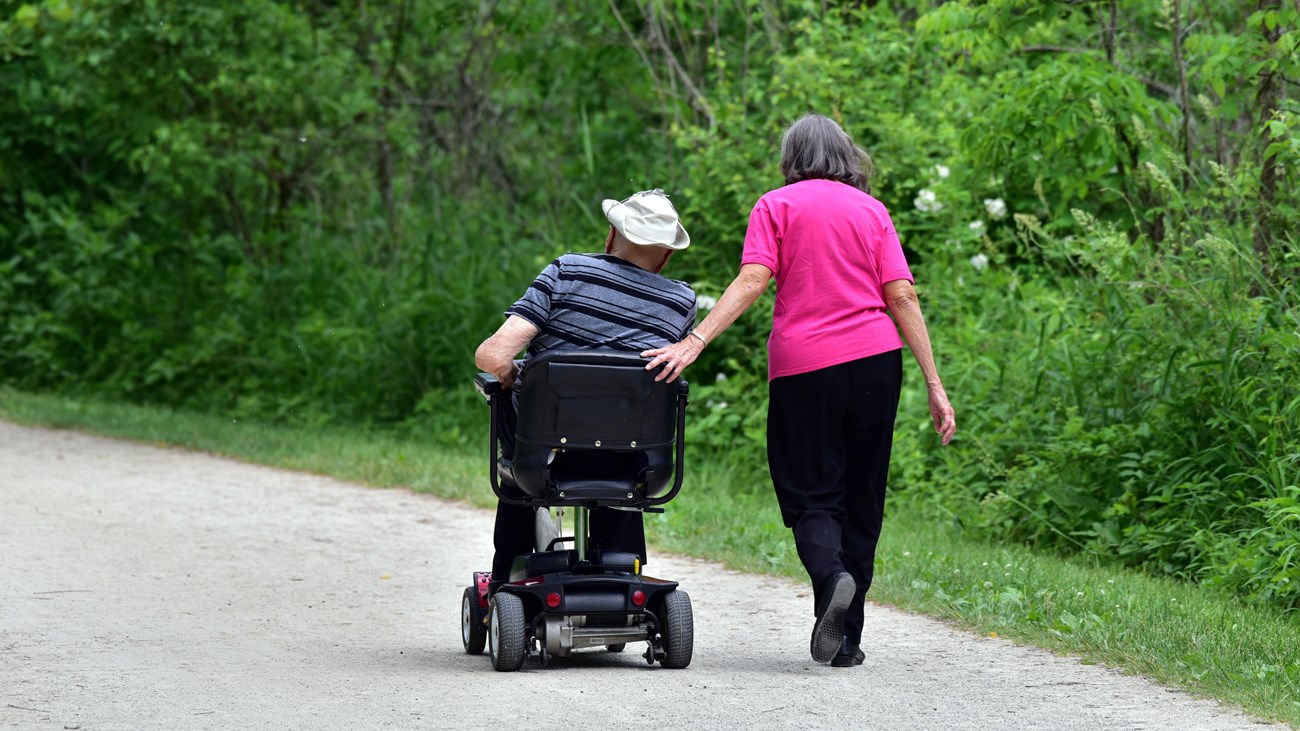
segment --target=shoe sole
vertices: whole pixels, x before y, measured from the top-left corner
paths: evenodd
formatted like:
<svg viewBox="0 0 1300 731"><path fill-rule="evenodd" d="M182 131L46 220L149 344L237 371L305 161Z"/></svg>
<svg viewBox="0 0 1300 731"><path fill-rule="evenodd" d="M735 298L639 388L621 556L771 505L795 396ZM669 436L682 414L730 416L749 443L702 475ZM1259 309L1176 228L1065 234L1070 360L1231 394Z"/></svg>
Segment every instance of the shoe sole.
<svg viewBox="0 0 1300 731"><path fill-rule="evenodd" d="M817 619L812 635L810 651L815 662L824 663L831 661L839 651L843 638L843 621L855 590L856 583L850 576L845 576L836 583L823 615Z"/></svg>

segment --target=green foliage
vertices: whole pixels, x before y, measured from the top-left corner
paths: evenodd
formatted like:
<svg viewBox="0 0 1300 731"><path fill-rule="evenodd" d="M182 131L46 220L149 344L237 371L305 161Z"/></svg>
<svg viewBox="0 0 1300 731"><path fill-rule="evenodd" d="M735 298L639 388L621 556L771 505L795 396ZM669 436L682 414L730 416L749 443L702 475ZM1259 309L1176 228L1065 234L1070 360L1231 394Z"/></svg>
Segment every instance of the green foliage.
<svg viewBox="0 0 1300 731"><path fill-rule="evenodd" d="M329 3L0 0L0 111L0 383L322 426L334 422L384 423L447 445L477 441L484 427L468 383L474 349L539 269L562 251L598 249L604 229L598 201L661 185L677 203L696 244L673 259L668 273L716 299L736 272L750 206L780 181L776 156L783 128L808 110L836 117L875 158L874 194L889 206L912 264L961 431L953 447L940 450L926 419L924 394L909 381L901 407L892 477L896 501L986 535L1126 562L1291 608L1300 606L1297 506L1300 465L1300 350L1295 291L1300 268L1300 125L1292 80L1300 76L1300 10L1272 0L1245 16L1229 4L1205 2L814 2L488 3L388 0L345 6ZM765 500L766 347L772 302L769 295L707 350L692 370L691 448L752 501ZM787 548L764 544L771 561L785 561Z"/></svg>

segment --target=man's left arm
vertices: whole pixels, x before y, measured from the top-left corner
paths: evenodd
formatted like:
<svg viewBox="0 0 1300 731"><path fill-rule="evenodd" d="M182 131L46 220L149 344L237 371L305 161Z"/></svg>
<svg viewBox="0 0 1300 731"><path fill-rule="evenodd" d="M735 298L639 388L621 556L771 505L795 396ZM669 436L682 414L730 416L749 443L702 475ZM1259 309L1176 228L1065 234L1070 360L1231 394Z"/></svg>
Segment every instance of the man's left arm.
<svg viewBox="0 0 1300 731"><path fill-rule="evenodd" d="M511 389L517 373L515 356L523 350L540 331L537 326L520 316L511 314L494 334L485 340L476 350L475 359L477 367L496 376L504 389Z"/></svg>

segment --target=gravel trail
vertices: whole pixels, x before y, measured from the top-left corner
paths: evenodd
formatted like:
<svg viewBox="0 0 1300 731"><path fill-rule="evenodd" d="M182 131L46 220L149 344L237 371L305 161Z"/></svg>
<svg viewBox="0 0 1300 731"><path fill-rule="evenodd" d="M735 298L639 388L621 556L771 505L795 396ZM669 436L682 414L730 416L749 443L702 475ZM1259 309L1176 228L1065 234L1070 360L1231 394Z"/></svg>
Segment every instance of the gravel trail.
<svg viewBox="0 0 1300 731"><path fill-rule="evenodd" d="M530 660L519 673L493 673L486 658L462 653L458 603L472 571L489 564L492 516L486 511L402 490L383 490L201 454L0 422L0 728L64 729L401 728L611 728L1022 729L1278 729L1221 706L1119 672L950 628L940 622L868 604L866 635L872 642L865 666L848 670L818 666L807 657L811 600L803 587L784 580L727 571L707 562L652 554L649 573L679 581L693 600L696 628L694 661L685 671L646 667L637 645L620 654L586 650L543 669Z"/></svg>

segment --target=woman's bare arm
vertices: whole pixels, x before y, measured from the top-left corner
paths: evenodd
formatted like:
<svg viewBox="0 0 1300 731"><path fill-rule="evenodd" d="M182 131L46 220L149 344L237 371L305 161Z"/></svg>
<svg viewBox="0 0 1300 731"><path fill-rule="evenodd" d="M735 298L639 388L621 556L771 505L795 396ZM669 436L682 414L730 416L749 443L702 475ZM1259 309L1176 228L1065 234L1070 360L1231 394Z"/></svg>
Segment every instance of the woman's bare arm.
<svg viewBox="0 0 1300 731"><path fill-rule="evenodd" d="M654 358L647 366L647 371L662 365L666 366L656 379L671 382L681 375L684 369L695 361L706 345L723 332L762 295L772 277L772 271L764 266L756 264L745 264L714 307L694 331L699 337L691 335L678 343L661 348L644 351L641 356Z"/></svg>
<svg viewBox="0 0 1300 731"><path fill-rule="evenodd" d="M884 293L887 306L898 325L924 375L934 429L941 435L943 444L948 444L956 430L954 411L948 399L936 367L926 324L912 283L906 280L895 280L884 284Z"/></svg>

